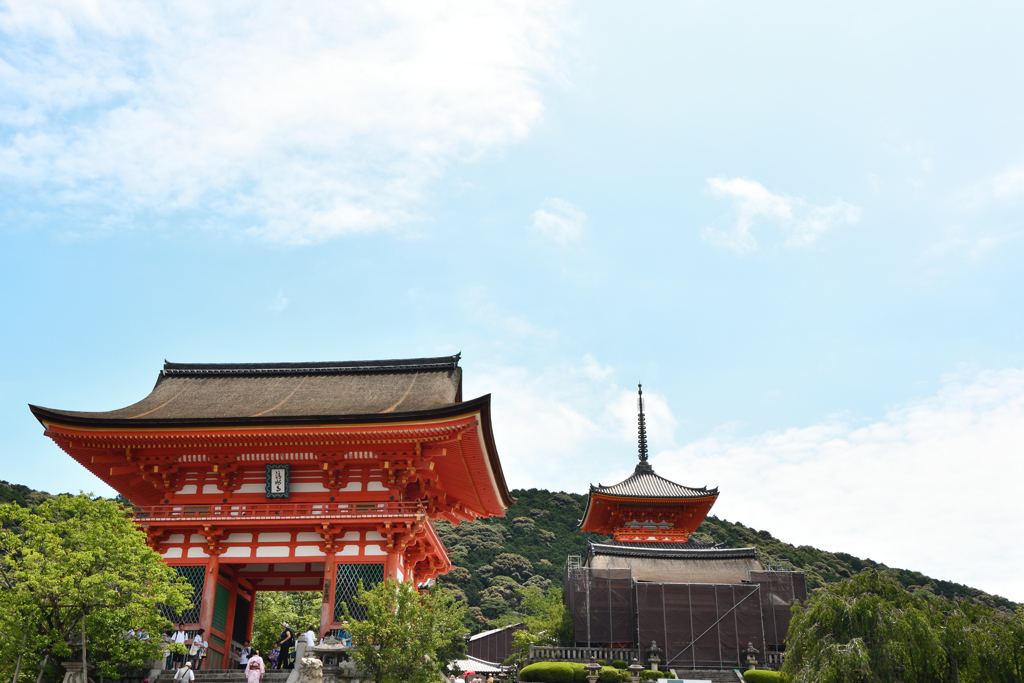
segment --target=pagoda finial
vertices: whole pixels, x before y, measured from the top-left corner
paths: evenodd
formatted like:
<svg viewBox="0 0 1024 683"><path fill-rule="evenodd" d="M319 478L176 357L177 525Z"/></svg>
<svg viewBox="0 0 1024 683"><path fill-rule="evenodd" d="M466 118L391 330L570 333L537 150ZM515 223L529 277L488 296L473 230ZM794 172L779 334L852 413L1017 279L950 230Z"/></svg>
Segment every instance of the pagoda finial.
<svg viewBox="0 0 1024 683"><path fill-rule="evenodd" d="M636 473L653 473L653 469L648 461L648 449L645 419L643 405L642 388L642 384L638 383L638 438L639 462L635 470Z"/></svg>

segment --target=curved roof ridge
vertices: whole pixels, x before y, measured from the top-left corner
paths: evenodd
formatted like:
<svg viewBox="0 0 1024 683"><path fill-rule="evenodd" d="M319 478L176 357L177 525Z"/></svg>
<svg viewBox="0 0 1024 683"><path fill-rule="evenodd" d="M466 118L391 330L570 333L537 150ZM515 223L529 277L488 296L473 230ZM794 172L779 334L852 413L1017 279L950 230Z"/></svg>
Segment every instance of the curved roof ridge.
<svg viewBox="0 0 1024 683"><path fill-rule="evenodd" d="M636 471L626 479L617 484L606 486L591 484L590 491L605 495L631 497L664 498L691 498L718 495L718 488L709 489L705 486L700 488L683 486L656 474L653 470L649 472L643 471Z"/></svg>
<svg viewBox="0 0 1024 683"><path fill-rule="evenodd" d="M457 368L462 352L451 356L422 358L354 361L245 363L181 363L165 361L160 377L249 376L325 374L330 375L408 373L430 371L451 371Z"/></svg>

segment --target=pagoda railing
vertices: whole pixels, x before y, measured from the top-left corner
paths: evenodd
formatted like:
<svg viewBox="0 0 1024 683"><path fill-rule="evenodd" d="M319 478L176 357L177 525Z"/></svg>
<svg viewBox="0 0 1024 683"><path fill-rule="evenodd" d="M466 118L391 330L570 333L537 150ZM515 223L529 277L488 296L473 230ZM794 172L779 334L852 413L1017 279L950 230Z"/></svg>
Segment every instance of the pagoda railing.
<svg viewBox="0 0 1024 683"><path fill-rule="evenodd" d="M299 519L346 520L391 518L400 517L405 518L425 514L421 503L404 501L386 501L382 502L346 502L312 503L291 502L267 503L181 504L174 504L134 507L134 518L141 523L175 521L212 521L245 520L249 521Z"/></svg>

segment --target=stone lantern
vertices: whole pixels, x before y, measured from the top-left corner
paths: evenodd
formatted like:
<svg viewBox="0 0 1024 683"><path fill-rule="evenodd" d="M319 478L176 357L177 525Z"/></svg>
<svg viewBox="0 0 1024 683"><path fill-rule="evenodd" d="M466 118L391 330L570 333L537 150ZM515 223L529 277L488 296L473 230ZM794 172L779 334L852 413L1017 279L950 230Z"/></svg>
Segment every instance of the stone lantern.
<svg viewBox="0 0 1024 683"><path fill-rule="evenodd" d="M747 670L752 670L756 669L758 662L757 655L759 654L759 650L753 646L752 642L748 642L748 646L741 653L745 655L745 659Z"/></svg>
<svg viewBox="0 0 1024 683"><path fill-rule="evenodd" d="M638 659L634 658L632 663L627 668L630 673L629 680L633 683L640 683L641 679L641 673L644 669L643 665L639 664Z"/></svg>
<svg viewBox="0 0 1024 683"><path fill-rule="evenodd" d="M652 639L650 646L647 650L647 659L650 664L652 670L658 671L658 666L661 660L662 649L658 647L656 641Z"/></svg>
<svg viewBox="0 0 1024 683"><path fill-rule="evenodd" d="M597 663L595 657L591 656L589 662L584 667L587 672L586 679L591 683L596 683L601 669L601 665Z"/></svg>

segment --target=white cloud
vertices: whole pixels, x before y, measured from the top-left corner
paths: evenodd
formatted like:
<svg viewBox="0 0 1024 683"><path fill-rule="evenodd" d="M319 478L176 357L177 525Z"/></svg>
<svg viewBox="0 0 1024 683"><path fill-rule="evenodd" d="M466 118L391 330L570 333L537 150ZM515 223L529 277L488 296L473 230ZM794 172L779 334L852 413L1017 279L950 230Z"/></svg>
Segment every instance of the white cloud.
<svg viewBox="0 0 1024 683"><path fill-rule="evenodd" d="M583 233L583 226L586 220L586 214L565 199L551 198L544 201L539 209L533 213L533 222L530 226L530 230L560 245L564 246L581 238Z"/></svg>
<svg viewBox="0 0 1024 683"><path fill-rule="evenodd" d="M541 328L523 317L502 311L496 304L488 300L482 288L471 288L467 293L464 302L465 309L477 320L505 333L524 338L529 337L548 339L555 339L558 335L556 330Z"/></svg>
<svg viewBox="0 0 1024 683"><path fill-rule="evenodd" d="M861 213L860 209L840 200L828 206L817 206L809 204L801 198L772 193L759 183L748 178L707 178L708 191L714 196L733 201L731 213L716 222L725 227L707 226L702 230L702 237L711 244L731 249L741 254L756 250L757 242L752 231L758 222L775 223L786 236L785 247L809 247L816 243L822 235L844 224L853 224L859 221Z"/></svg>
<svg viewBox="0 0 1024 683"><path fill-rule="evenodd" d="M288 298L284 296L283 292L279 291L276 297L271 302L267 308L271 311L280 314L286 309L289 304Z"/></svg>
<svg viewBox="0 0 1024 683"><path fill-rule="evenodd" d="M466 373L464 396L492 393L494 430L507 483L514 488L540 487L556 490L585 491L590 483L617 483L631 474L637 462L637 419L636 390L619 388L614 380L614 370L587 353L580 361L532 371L522 367L479 365ZM676 422L663 395L645 389L645 405L650 445L671 446Z"/></svg>
<svg viewBox="0 0 1024 683"><path fill-rule="evenodd" d="M243 226L253 236L290 242L318 241L335 235L380 229L418 219L417 206L427 185L453 163L467 162L524 138L542 117L541 81L560 74L556 60L569 27L563 4L541 1L477 3L468 0L439 4L407 2L304 4L265 2L260 5L184 3L167 6L145 2L11 0L0 13L0 86L5 94L0 109L0 174L52 204L90 208L108 222L112 215L127 223L135 213L180 211L209 223Z"/></svg>
<svg viewBox="0 0 1024 683"><path fill-rule="evenodd" d="M1016 539L1024 536L1020 486L1024 473L1019 444L1024 443L1024 370L1009 369L948 377L937 394L892 410L885 418L867 426L856 426L843 419L741 439L719 434L658 455L652 461L659 474L688 485L722 485L722 494L714 510L719 516L768 530L788 542L848 553L984 589L1018 601L1024 600L1024 587L1019 580L1024 548Z"/></svg>
<svg viewBox="0 0 1024 683"><path fill-rule="evenodd" d="M1017 197L1024 196L1024 168L1016 167L1005 171L992 180L992 194L998 199L1016 199Z"/></svg>

